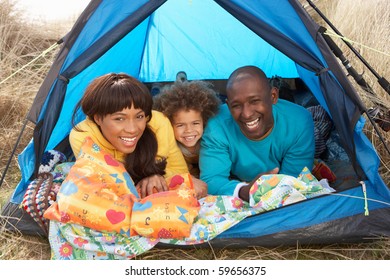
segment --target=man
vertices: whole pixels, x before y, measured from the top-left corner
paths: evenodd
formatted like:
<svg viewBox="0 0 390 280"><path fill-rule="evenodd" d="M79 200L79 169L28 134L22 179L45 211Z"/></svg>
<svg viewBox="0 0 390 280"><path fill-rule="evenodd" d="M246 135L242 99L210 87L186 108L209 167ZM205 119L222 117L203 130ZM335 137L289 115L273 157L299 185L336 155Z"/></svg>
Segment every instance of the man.
<svg viewBox="0 0 390 280"><path fill-rule="evenodd" d="M219 195L233 195L249 202L249 190L253 182L260 176L264 174L285 174L297 177L304 167L311 169L313 165L315 148L314 139L314 126L311 115L305 108L284 100L278 100L278 90L271 87L266 76L262 70L254 66L245 66L235 70L228 79L227 86L227 104L222 105L217 116L209 120L202 139L200 155L200 166L201 174L200 178L208 184L208 190L210 194Z"/></svg>

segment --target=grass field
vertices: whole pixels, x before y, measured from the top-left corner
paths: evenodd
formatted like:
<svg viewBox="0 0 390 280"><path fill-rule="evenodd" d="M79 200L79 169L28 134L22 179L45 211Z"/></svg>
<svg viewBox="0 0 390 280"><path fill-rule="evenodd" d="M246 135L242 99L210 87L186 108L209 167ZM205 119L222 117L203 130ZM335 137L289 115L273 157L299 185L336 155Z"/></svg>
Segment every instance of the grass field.
<svg viewBox="0 0 390 280"><path fill-rule="evenodd" d="M3 172L32 102L53 60L58 48L41 56L42 52L47 49L62 35L55 26L47 26L33 25L23 21L24 15L16 12L12 1L0 0L0 141L0 172ZM331 0L323 0L315 3L362 55L382 77L390 78L390 27L390 2L386 0L345 0L341 1ZM178 249L154 249L136 258L145 259L173 259L180 260L217 259L221 260L230 259L268 259L272 260L321 259L386 260L390 259L390 240L385 239L372 242L355 244L307 245L296 244L296 246L271 248L255 247L240 249L219 249L215 248L182 250ZM50 247L47 239L6 232L0 228L0 260L43 260L50 259ZM365 73L365 78L374 90L376 96L368 95L357 86L360 95L367 107L371 107L374 100L390 109L390 97L378 84L376 79L352 53L340 39L333 37L357 70L361 73ZM390 157L371 125L365 126L365 132L376 148L381 159L381 165L379 171L388 186L390 182ZM20 178L16 155L14 156L4 182L0 189L0 208L4 205ZM15 155L21 152L31 138L34 125L27 122L25 131L17 148ZM307 9L319 23L325 25L322 19L302 0ZM390 133L383 133L385 139L390 145ZM34 59L34 63L28 64Z"/></svg>

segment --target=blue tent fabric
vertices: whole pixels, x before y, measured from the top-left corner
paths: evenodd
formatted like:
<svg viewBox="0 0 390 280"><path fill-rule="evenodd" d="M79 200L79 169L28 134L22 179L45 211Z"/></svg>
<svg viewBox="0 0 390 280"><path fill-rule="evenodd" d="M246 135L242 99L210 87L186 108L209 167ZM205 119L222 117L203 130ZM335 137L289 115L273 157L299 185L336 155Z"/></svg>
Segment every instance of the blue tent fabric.
<svg viewBox="0 0 390 280"><path fill-rule="evenodd" d="M270 7L271 9L256 9L261 4L257 1L244 2L238 1L241 6L242 4L242 9L238 9L235 5L234 1L221 1L225 8L242 20L248 26L252 28L260 36L264 38L271 44L278 47L284 53L290 54L292 59L305 69L310 70L312 75L318 76L322 93L331 93L334 95L344 95L344 91L337 82L333 79L333 75L329 73L327 65L323 60L317 46L313 40L303 40L303 38L310 38L307 30L303 28L302 23L294 19L294 21L278 18L273 23L278 23L276 32L272 27L270 23L264 23L259 19L265 17L265 14L270 14L272 10L278 8L277 16L281 17L292 14L288 9L289 5L283 6L279 5ZM346 134L352 132L345 129L347 126L345 122L349 123L357 110L352 111L340 110L337 108L331 113L336 122L335 122L342 139L348 138ZM353 156L351 143L344 141L344 147L347 147L347 151L352 158ZM294 24L293 31L286 32L287 27L280 24ZM336 118L338 112L345 113L342 117ZM319 92L312 88L313 93L317 98L316 92ZM290 34L291 39L284 34ZM260 11L265 13L259 15ZM341 124L342 128L338 128Z"/></svg>
<svg viewBox="0 0 390 280"><path fill-rule="evenodd" d="M38 93L28 117L36 126L33 139L18 157L21 169L22 177L5 211L10 214L21 201L28 183L34 175L44 151L57 148L67 137L72 127L71 116L76 105L90 81L103 74L110 72L125 72L146 83L175 81L178 71L186 71L188 79L224 80L236 68L245 65L255 65L264 70L268 77L276 75L286 78L301 78L318 101L330 115L340 136L340 143L348 155L357 175L367 186L370 215L365 217L362 187L358 185L339 193L321 197L248 218L224 233L213 242L222 246L234 240L241 244L264 245L272 243L293 243L298 239L302 242L319 242L363 239L375 235L390 236L390 227L379 224L390 220L390 192L378 173L379 159L372 145L363 132L364 120L361 116L364 106L326 43L318 32L319 27L309 16L297 0L276 0L272 1L212 0L193 1L171 0L166 1L92 0L72 29L63 39L64 43ZM77 112L76 123L86 116L81 112Z"/></svg>

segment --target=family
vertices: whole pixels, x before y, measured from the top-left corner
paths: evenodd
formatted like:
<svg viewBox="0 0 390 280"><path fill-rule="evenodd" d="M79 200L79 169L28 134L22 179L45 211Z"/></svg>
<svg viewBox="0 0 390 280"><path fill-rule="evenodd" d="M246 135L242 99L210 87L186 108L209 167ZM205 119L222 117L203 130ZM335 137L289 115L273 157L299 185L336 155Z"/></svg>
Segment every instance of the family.
<svg viewBox="0 0 390 280"><path fill-rule="evenodd" d="M263 71L255 66L245 66L235 70L229 77L226 88L227 96L226 104L221 104L219 97L209 84L203 81L180 81L163 88L161 93L153 98L146 86L136 79L125 74L107 74L92 81L78 105L88 117L74 127L69 136L71 147L77 159L82 143L87 136L117 160L125 164L126 169L143 197L151 194L168 190L165 178L173 175L187 172L191 173L197 198L201 198L208 194L219 195L234 195L248 202L251 183L263 174L284 174L297 176L305 166L311 169L314 159L314 126L310 113L300 106L278 98L278 90L271 86Z"/></svg>
<svg viewBox="0 0 390 280"><path fill-rule="evenodd" d="M61 212L61 206L69 202L76 186L72 182L65 180L59 192L57 210L50 208L45 213L46 217L61 223L78 220L85 226L95 225L106 218L110 221L102 231L112 229L118 233L134 230L142 236L158 238L169 238L172 233L165 229L152 233L151 228L145 227L151 221L142 210L166 220L168 208L172 206L167 199L177 198L179 204L175 204L176 222L171 225L179 232L182 228L178 223L185 222L187 235L192 226L185 213L191 213L191 220L195 219L200 206L198 200L212 196L231 197L235 204L243 205L245 201L251 205L251 192L256 181L263 175L277 174L296 177L305 169L312 170L315 156L315 127L310 111L301 106L279 98L279 90L272 86L262 70L254 66L244 66L233 71L227 81L225 104L207 81L190 81L180 79L170 85L164 86L158 94L153 96L145 84L135 78L123 73L111 73L98 77L89 84L74 111L73 126L69 136L69 141L76 159L74 167L79 170L71 175L71 179L82 181L85 186L79 200L74 203L75 208L67 213ZM104 187L98 191L93 190L95 181L102 185L113 183L111 188L118 188L117 194L123 192L121 197L105 192ZM55 243L65 246L57 235L60 231L52 229L49 238ZM190 190L177 189L172 194L172 187L184 181L190 185ZM76 125L74 119L76 114L81 109L87 118ZM100 168L101 163L111 165L109 171L102 175ZM151 197L161 200L159 208L152 207ZM125 192L115 182L124 182L131 192ZM102 207L108 203L108 194L116 207ZM93 198L98 211L87 206ZM122 226L121 222L130 217L132 223ZM86 159L95 162L88 167L83 166ZM194 234L202 239L205 231L199 231ZM89 149L93 153L85 153L86 141ZM132 217L136 211L139 217ZM98 212L104 213L99 217Z"/></svg>

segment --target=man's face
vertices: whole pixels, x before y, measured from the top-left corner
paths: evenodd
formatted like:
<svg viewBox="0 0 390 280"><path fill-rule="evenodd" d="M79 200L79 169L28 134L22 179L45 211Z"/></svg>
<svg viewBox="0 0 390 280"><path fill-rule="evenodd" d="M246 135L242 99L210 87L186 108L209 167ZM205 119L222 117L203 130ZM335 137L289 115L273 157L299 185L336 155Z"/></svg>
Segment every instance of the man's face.
<svg viewBox="0 0 390 280"><path fill-rule="evenodd" d="M252 76L251 76L235 81L227 91L228 100L227 101L232 116L239 126L243 134L248 138L252 140L259 140L272 128L274 123L272 111L272 105L277 103L278 95L277 88L269 88L266 83L266 82Z"/></svg>

